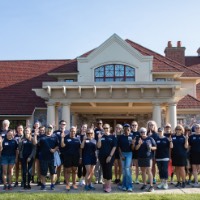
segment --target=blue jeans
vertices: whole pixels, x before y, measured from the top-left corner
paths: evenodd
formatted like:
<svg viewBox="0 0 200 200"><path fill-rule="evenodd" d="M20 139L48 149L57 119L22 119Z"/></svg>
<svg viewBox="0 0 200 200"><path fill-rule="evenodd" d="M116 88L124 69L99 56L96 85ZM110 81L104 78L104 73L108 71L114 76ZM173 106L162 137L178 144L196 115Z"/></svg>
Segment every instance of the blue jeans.
<svg viewBox="0 0 200 200"><path fill-rule="evenodd" d="M122 160L123 177L122 183L122 187L126 187L126 189L132 188L132 176L131 172L132 156L132 152L122 152L122 156L126 159Z"/></svg>
<svg viewBox="0 0 200 200"><path fill-rule="evenodd" d="M167 180L168 178L168 162L170 161L157 161L157 167L158 165L160 179L162 179Z"/></svg>

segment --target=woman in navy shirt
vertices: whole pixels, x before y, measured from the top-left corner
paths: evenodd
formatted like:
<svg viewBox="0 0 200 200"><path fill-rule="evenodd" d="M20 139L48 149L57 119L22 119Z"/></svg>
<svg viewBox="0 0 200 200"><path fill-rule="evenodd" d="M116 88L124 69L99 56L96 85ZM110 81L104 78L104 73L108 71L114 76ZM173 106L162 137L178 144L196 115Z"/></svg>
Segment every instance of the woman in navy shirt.
<svg viewBox="0 0 200 200"><path fill-rule="evenodd" d="M18 145L15 139L12 137L14 137L13 133L14 134L13 130L9 130L7 133L5 138L3 140L0 136L0 147L2 163L1 163L3 167L3 181L4 185L3 190L12 190L12 185L11 187L12 179L12 173L14 165L17 161L18 155ZM8 176L8 187L6 183L7 181L7 174Z"/></svg>
<svg viewBox="0 0 200 200"><path fill-rule="evenodd" d="M86 133L86 135L83 139L82 144L81 142L82 156L82 163L85 167L86 168L85 183L85 190L95 190L91 183L94 172L94 170L96 163L96 153L95 155L96 149L96 141L94 138L94 130L92 129L88 129Z"/></svg>
<svg viewBox="0 0 200 200"><path fill-rule="evenodd" d="M159 136L157 140L156 141L157 148L155 157L156 159L157 165L159 170L159 174L161 183L157 186L160 189L168 189L168 183L167 185L168 175L168 163L170 158L169 155L169 149L174 147L173 146L171 135L169 138L168 138L164 136L164 129L162 128L158 128L158 132Z"/></svg>
<svg viewBox="0 0 200 200"><path fill-rule="evenodd" d="M175 128L175 133L172 137L173 146L172 155L172 165L175 166L175 170L177 178L177 182L176 187L178 187L180 186L184 188L185 186L185 178L186 176L185 171L185 167L187 164L187 157L188 139L188 135L184 136L184 129L182 125L177 125ZM180 181L180 180L182 179L182 185Z"/></svg>
<svg viewBox="0 0 200 200"><path fill-rule="evenodd" d="M132 158L132 154L133 136L129 133L131 132L130 125L128 124L124 124L124 134L123 134L119 137L118 142L119 150L122 162L123 175L122 186L121 185L122 190L130 192L132 192L132 176L131 172Z"/></svg>
<svg viewBox="0 0 200 200"><path fill-rule="evenodd" d="M150 192L154 191L153 182L153 178L151 170L152 166L152 150L155 151L156 149L156 144L153 138L147 136L147 132L146 128L142 127L141 129L140 127L140 134L141 136L138 141L136 141L135 145L135 149L138 150L138 164L141 169L142 173L143 187L142 185L141 190L145 190L147 188L146 179L146 174L148 174L148 177L150 182L150 186L148 190Z"/></svg>
<svg viewBox="0 0 200 200"><path fill-rule="evenodd" d="M21 140L19 142L19 156L21 160L22 166L22 176L24 185L24 189L31 189L30 183L31 179L31 173L32 169L33 161L35 157L36 151L36 147L34 143L34 140L31 135L31 129L26 127L25 130L25 137ZM27 178L27 173L28 175L28 181Z"/></svg>
<svg viewBox="0 0 200 200"><path fill-rule="evenodd" d="M64 165L66 172L66 178L65 176L66 184L66 190L70 191L70 185L69 183L70 179L70 175L72 171L72 184L73 182L72 188L76 190L78 188L76 185L77 169L80 162L80 143L81 145L79 138L76 137L76 130L77 130L75 126L72 126L70 129L70 134L66 136L63 131L61 134L61 147L65 148L64 149L63 151L64 157Z"/></svg>
<svg viewBox="0 0 200 200"><path fill-rule="evenodd" d="M113 181L117 184L120 183L121 179L122 170L122 166L119 153L119 149L117 145L117 147L115 153L114 169L115 177L115 181ZM118 141L118 138L122 135L123 129L122 125L121 124L117 124L115 128L115 130L114 134Z"/></svg>
<svg viewBox="0 0 200 200"><path fill-rule="evenodd" d="M195 127L195 133L189 136L190 155L190 160L192 167L192 169L194 177L195 182L193 186L194 187L199 187L198 180L198 171L200 168L200 124L196 124Z"/></svg>
<svg viewBox="0 0 200 200"><path fill-rule="evenodd" d="M102 136L99 132L98 137L97 147L99 148L99 157L100 163L102 167L104 182L105 180L104 191L110 193L111 192L111 188L112 172L112 166L114 162L114 155L116 148L117 144L117 140L115 136L110 134L110 125L108 124L104 124L103 130L104 128L104 133Z"/></svg>

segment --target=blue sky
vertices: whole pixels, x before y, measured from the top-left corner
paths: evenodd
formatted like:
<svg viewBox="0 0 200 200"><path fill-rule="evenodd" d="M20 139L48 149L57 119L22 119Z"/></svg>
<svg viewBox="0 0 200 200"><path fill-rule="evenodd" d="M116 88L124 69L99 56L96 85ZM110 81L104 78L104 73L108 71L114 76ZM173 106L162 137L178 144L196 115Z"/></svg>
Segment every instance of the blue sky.
<svg viewBox="0 0 200 200"><path fill-rule="evenodd" d="M74 58L98 46L115 33L124 39L129 39L155 51L162 55L169 39L175 47L178 40L182 41L182 46L186 46L186 55L197 55L196 51L200 46L200 20L199 16L200 0L168 0L166 1L158 0L67 0L0 0L0 60L46 59L67 59Z"/></svg>

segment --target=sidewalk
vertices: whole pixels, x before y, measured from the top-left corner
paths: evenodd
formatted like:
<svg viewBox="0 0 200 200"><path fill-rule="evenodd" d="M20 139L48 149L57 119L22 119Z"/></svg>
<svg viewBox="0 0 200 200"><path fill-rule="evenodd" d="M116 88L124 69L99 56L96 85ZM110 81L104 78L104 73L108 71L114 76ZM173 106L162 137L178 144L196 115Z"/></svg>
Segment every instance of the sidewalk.
<svg viewBox="0 0 200 200"><path fill-rule="evenodd" d="M83 186L78 188L78 190L71 189L70 191L66 191L65 189L65 185L63 184L57 185L55 186L55 190L50 190L50 184L47 184L47 190L45 191L41 191L39 186L35 185L37 184L33 184L31 185L32 189L30 190L25 190L21 187L16 187L11 190L3 191L3 185L0 186L0 193L44 193L105 193L102 188L102 184L94 184L94 187L97 189L93 191L85 191ZM189 194L200 193L200 188L192 188L192 186L190 185L186 185L186 188L177 188L173 185L170 185L169 183L169 189L167 190L161 189L157 189L155 184L154 186L155 190L155 191L151 193L164 194L175 194L173 193L180 194ZM150 193L147 191L141 191L140 188L143 185L139 184L133 184L134 188L132 193L142 194L145 193ZM112 184L112 192L110 193L128 193L130 194L132 192L121 191L116 184Z"/></svg>

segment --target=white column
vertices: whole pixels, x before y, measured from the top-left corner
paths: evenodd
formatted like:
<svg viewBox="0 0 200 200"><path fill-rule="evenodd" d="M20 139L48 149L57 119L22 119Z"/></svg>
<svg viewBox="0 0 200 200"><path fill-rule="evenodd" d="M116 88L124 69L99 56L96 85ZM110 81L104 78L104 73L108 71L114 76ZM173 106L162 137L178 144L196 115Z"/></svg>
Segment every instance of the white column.
<svg viewBox="0 0 200 200"><path fill-rule="evenodd" d="M50 124L55 125L55 104L53 103L48 102L47 105L47 124Z"/></svg>
<svg viewBox="0 0 200 200"><path fill-rule="evenodd" d="M161 125L161 108L160 104L153 104L153 119L157 124L158 127L162 126Z"/></svg>
<svg viewBox="0 0 200 200"><path fill-rule="evenodd" d="M169 121L171 125L172 129L173 131L175 127L176 127L177 123L177 110L176 103L171 103L173 104L169 104Z"/></svg>
<svg viewBox="0 0 200 200"><path fill-rule="evenodd" d="M62 106L62 120L65 120L67 123L67 127L66 125L67 129L70 129L70 103L64 103Z"/></svg>
<svg viewBox="0 0 200 200"><path fill-rule="evenodd" d="M55 129L56 131L59 127L58 114L58 107L56 105L55 110Z"/></svg>

